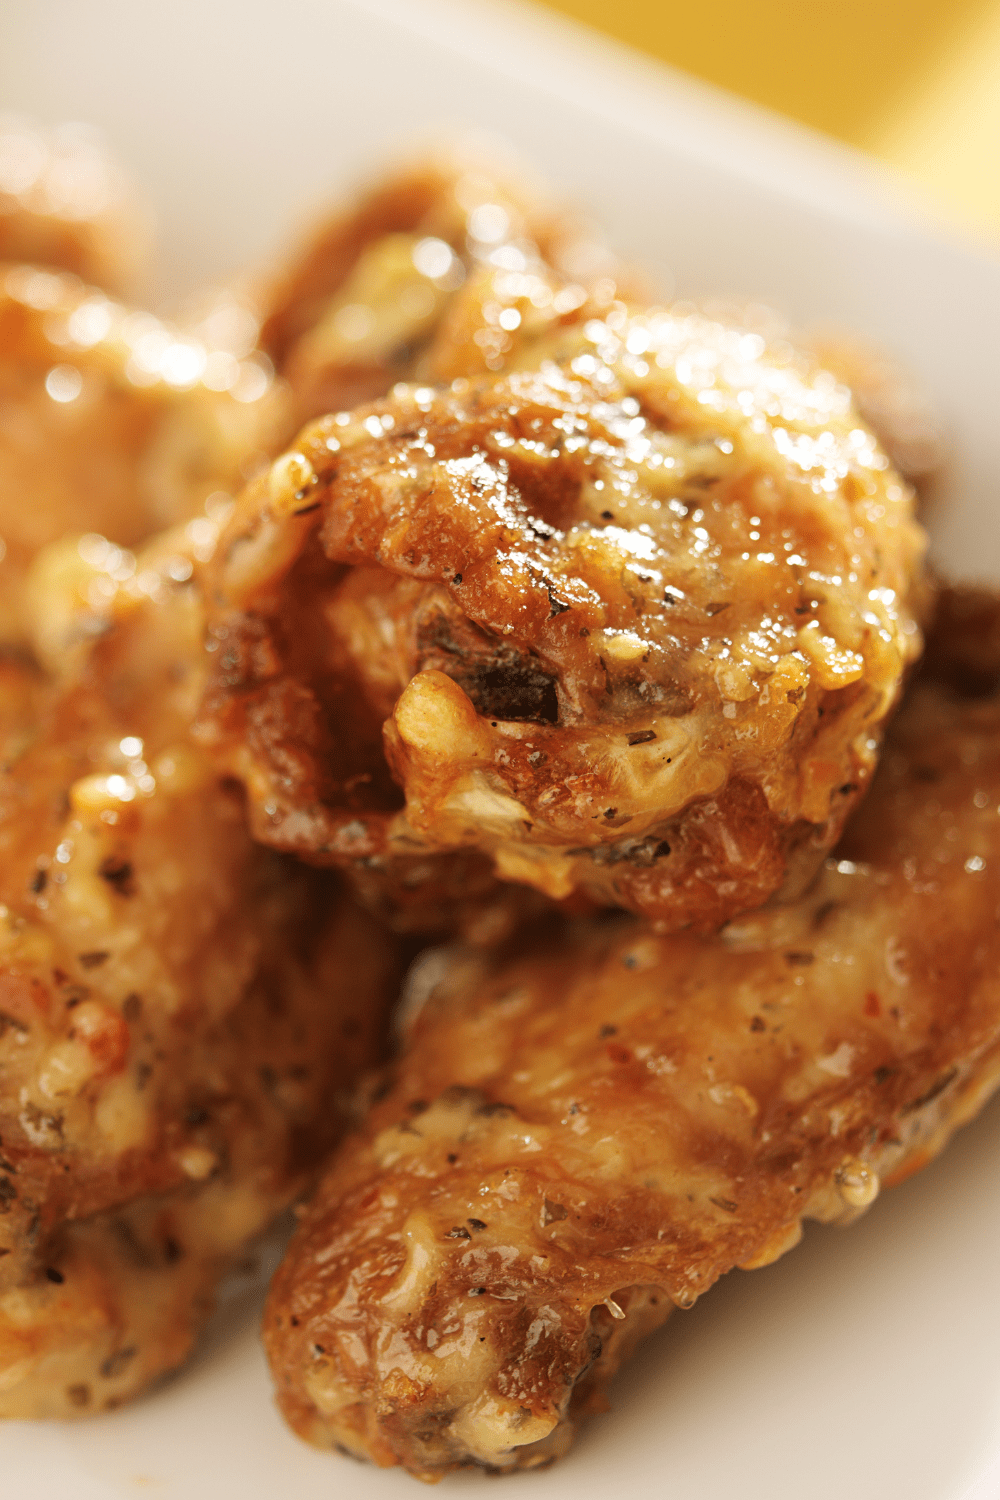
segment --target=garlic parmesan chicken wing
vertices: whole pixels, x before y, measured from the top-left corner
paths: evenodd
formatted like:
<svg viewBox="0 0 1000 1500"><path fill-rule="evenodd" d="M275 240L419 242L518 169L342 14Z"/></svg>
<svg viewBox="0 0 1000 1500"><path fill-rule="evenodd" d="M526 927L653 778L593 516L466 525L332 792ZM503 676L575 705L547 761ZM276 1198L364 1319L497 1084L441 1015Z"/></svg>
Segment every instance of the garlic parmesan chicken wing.
<svg viewBox="0 0 1000 1500"><path fill-rule="evenodd" d="M994 599L948 598L928 662L894 720L871 792L813 886L796 903L740 918L715 937L658 936L632 918L605 917L522 939L513 958L443 950L430 959L438 983L417 983L403 1056L375 1095L369 1121L336 1158L274 1279L264 1335L284 1414L303 1437L432 1479L465 1463L501 1470L540 1464L558 1455L628 1349L675 1306L687 1307L729 1268L767 1265L798 1241L803 1218L847 1222L891 1184L924 1164L1000 1082L1000 608Z"/></svg>
<svg viewBox="0 0 1000 1500"><path fill-rule="evenodd" d="M511 355L540 367L456 380L449 388L398 387L390 399L313 423L238 504L208 570L213 668L200 731L223 765L247 785L256 837L317 862L391 871L394 860L473 850L491 858L499 875L561 899L574 895L635 910L666 928L711 928L810 876L867 783L907 666L918 656L923 534L913 520L912 495L855 414L847 391L807 359L696 315L655 309L631 313L618 302L581 327L553 322Z"/></svg>
<svg viewBox="0 0 1000 1500"><path fill-rule="evenodd" d="M34 722L11 731L0 789L0 1416L73 1415L123 1400L182 1358L210 1303L212 1285L234 1256L300 1193L343 1125L355 1076L382 1054L387 1006L398 988L399 952L393 940L343 894L335 875L297 865L250 840L239 788L223 782L186 732L199 694L203 614L181 528L139 556L137 579L122 584L94 628L98 637Z"/></svg>
<svg viewBox="0 0 1000 1500"><path fill-rule="evenodd" d="M217 505L240 488L247 476L279 442L284 406L257 354L242 361L145 313L132 311L74 277L28 265L0 266L0 641L23 641L31 628L31 589L26 575L38 549L68 533L107 538L124 550L182 519L206 523L205 502ZM115 549L112 573L125 578L135 559ZM113 593L115 577L103 581Z"/></svg>

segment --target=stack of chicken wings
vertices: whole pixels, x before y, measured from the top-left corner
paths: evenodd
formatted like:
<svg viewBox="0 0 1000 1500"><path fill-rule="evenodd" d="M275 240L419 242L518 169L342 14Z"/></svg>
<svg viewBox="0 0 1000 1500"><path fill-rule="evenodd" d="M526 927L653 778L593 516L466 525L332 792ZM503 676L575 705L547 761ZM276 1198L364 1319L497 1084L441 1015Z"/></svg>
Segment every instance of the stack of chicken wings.
<svg viewBox="0 0 1000 1500"><path fill-rule="evenodd" d="M635 1342L733 1267L763 1266L796 1244L805 1218L845 1222L933 1155L999 1083L1000 606L989 594L932 585L912 486L929 449L914 442L912 392L842 345L831 362L856 373L862 403L818 357L742 315L660 303L579 223L507 171L456 150L391 176L322 228L278 273L170 323L125 305L107 251L111 191L71 210L44 185L59 143L20 127L37 174L0 199L0 640L0 1414L68 1417L120 1404L184 1360L226 1271L287 1206L307 1200L268 1301L263 1334L284 1415L307 1440L433 1479L462 1464L505 1472L558 1458Z"/></svg>

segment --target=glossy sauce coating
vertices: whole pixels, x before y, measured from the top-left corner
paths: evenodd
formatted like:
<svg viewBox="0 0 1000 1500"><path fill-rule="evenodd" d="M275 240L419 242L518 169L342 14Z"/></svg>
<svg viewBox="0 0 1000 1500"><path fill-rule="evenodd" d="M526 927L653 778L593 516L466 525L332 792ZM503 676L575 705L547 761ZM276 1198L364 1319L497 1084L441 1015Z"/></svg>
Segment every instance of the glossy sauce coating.
<svg viewBox="0 0 1000 1500"><path fill-rule="evenodd" d="M444 385L457 376L496 372L515 366L531 346L560 326L578 328L609 311L617 298L636 305L649 300L650 288L638 274L615 258L591 225L526 179L523 162L513 166L483 157L472 144L429 156L383 178L315 232L277 275L258 284L254 298L262 320L261 345L290 384L299 421L383 396L401 379ZM715 299L703 304L708 319L741 326L747 334L787 344L788 339L815 352L822 366L851 388L861 414L903 476L920 483L941 463L943 438L926 394L885 351L840 328L793 332L775 309Z"/></svg>
<svg viewBox="0 0 1000 1500"><path fill-rule="evenodd" d="M76 1414L63 1375L119 1337L115 1297L97 1301L81 1324L87 1297L71 1279L95 1257L97 1283L107 1273L107 1230L71 1227L160 1193L162 1213L190 1230L164 1232L200 1269L164 1273L163 1296L174 1285L198 1289L184 1322L136 1361L122 1384L95 1384L91 1408L134 1391L181 1356L208 1307L211 1284L234 1254L294 1198L344 1124L347 1094L358 1073L383 1054L386 1009L398 986L400 957L395 943L346 897L335 877L293 864L250 840L239 790L225 784L187 734L199 693L203 614L182 529L140 555L137 579L124 582L92 629L97 637L35 720L14 736L0 787L0 1415ZM60 1296L76 1309L59 1344ZM68 1290L58 1296L45 1284L50 1268L60 1272Z"/></svg>
<svg viewBox="0 0 1000 1500"><path fill-rule="evenodd" d="M797 1242L803 1217L847 1221L871 1202L880 1188L922 1165L1000 1082L1000 661L996 600L948 597L929 663L892 724L872 790L814 884L795 904L737 919L714 938L658 937L633 919L602 919L522 938L514 955L490 960L456 947L425 958L410 986L404 1054L378 1090L365 1128L344 1145L310 1208L273 1287L264 1332L283 1412L303 1437L432 1479L462 1463L507 1470L557 1457L632 1341L676 1306L687 1307L728 1268L765 1265Z"/></svg>
<svg viewBox="0 0 1000 1500"><path fill-rule="evenodd" d="M238 504L207 573L215 661L203 721L204 740L247 785L257 837L316 861L340 864L474 847L490 856L500 877L532 885L557 901L579 891L597 903L626 905L668 928L710 928L808 877L866 784L905 670L918 654L923 536L913 519L912 496L855 414L847 391L806 358L696 315L613 305L581 326L551 319L508 358L532 367L498 377L458 378L449 389L401 387L386 401L313 423Z"/></svg>

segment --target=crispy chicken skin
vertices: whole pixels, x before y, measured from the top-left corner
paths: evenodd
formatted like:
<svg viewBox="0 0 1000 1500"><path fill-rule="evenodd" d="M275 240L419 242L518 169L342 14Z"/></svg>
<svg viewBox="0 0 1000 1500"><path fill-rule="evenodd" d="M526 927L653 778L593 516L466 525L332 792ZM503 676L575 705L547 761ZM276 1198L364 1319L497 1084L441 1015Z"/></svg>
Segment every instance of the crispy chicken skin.
<svg viewBox="0 0 1000 1500"><path fill-rule="evenodd" d="M166 1192L183 1218L189 1190L215 1182L232 1224L221 1239L230 1254L292 1200L344 1123L347 1091L382 1052L387 1007L398 986L400 956L396 942L344 895L335 876L297 865L250 840L240 789L225 782L187 735L199 694L203 616L198 589L182 575L184 530L140 554L137 578L123 583L94 628L101 632L26 737L13 726L14 752L0 780L0 1288L12 1291L12 1303L0 1299L0 1347L14 1362L0 1377L0 1411L29 1413L35 1400L18 1395L26 1313L67 1225ZM190 1253L219 1261L210 1236Z"/></svg>
<svg viewBox="0 0 1000 1500"><path fill-rule="evenodd" d="M893 723L871 792L813 885L796 903L740 918L715 937L661 936L623 916L573 924L506 959L446 950L424 960L433 970L414 986L405 1051L374 1097L369 1121L335 1159L273 1283L264 1337L285 1416L303 1437L432 1479L463 1463L501 1470L543 1463L565 1450L575 1425L634 1341L676 1306L687 1307L728 1268L766 1265L798 1241L802 1218L849 1221L890 1183L923 1165L1000 1082L1000 893L1000 608L995 600L948 597L930 659Z"/></svg>
<svg viewBox="0 0 1000 1500"><path fill-rule="evenodd" d="M268 381L264 368L182 334L148 314L134 312L76 278L25 265L0 265L0 602L0 641L22 641L27 631L26 572L39 548L67 533L103 534L124 549L179 521L202 516L207 498L236 492L268 448L273 453L284 418L284 400ZM118 571L129 562L119 555Z"/></svg>
<svg viewBox="0 0 1000 1500"><path fill-rule="evenodd" d="M444 384L456 377L509 369L555 327L579 329L612 310L616 300L649 301L650 288L636 271L616 260L589 224L526 181L523 168L507 168L470 148L428 157L388 176L314 233L280 273L257 289L262 345L291 384L299 421L381 397L399 380ZM900 472L919 486L940 464L944 440L926 394L885 350L838 329L794 334L780 314L766 308L716 300L704 306L708 319L745 326L748 333L801 344L816 354L822 366L851 388L858 410Z"/></svg>
<svg viewBox="0 0 1000 1500"><path fill-rule="evenodd" d="M94 131L74 123L44 129L23 118L0 116L0 261L32 263L62 269L117 294L131 293L146 249L147 231L146 220L116 163L107 155Z"/></svg>
<svg viewBox="0 0 1000 1500"><path fill-rule="evenodd" d="M247 786L256 837L317 862L347 865L473 848L492 858L498 874L562 900L575 892L652 917L663 929L710 928L809 877L867 783L906 668L918 656L923 534L912 518L912 495L858 419L846 390L808 360L693 314L629 311L618 303L580 327L553 320L509 358L539 368L457 381L449 388L399 387L390 399L313 423L238 503L207 572L214 665L200 731L223 765Z"/></svg>

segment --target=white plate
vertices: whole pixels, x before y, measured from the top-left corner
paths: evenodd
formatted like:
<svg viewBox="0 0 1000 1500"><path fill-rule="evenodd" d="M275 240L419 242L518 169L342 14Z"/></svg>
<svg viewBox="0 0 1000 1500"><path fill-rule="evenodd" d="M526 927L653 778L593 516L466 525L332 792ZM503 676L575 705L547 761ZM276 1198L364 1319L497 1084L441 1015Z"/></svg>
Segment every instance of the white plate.
<svg viewBox="0 0 1000 1500"><path fill-rule="evenodd" d="M519 6L428 0L179 0L153 7L122 0L6 0L0 19L0 105L52 120L74 117L99 123L153 198L162 220L157 295L175 295L273 250L304 213L432 129L448 122L500 131L558 187L594 211L617 247L671 273L678 294L722 293L776 301L797 321L831 320L867 332L900 354L925 379L951 434L952 452L933 521L936 559L954 573L1000 578L1000 528L992 510L1000 479L996 392L1000 379L1000 265L938 233L871 162ZM593 1423L569 1458L552 1470L506 1480L536 1500L568 1500L579 1493L698 1500L993 1500L1000 1492L1000 1303L995 1291L1000 1231L996 1103L926 1173L888 1195L848 1234L814 1228L800 1249L767 1271L735 1274L651 1341L612 1390L613 1413ZM5 1500L309 1500L339 1492L364 1500L415 1494L412 1480L310 1452L280 1426L254 1332L258 1292L232 1294L196 1361L173 1382L133 1408L79 1425L9 1425L0 1432L0 1492ZM482 1493L479 1475L450 1477L444 1491Z"/></svg>

